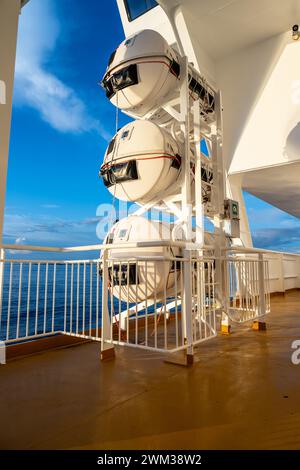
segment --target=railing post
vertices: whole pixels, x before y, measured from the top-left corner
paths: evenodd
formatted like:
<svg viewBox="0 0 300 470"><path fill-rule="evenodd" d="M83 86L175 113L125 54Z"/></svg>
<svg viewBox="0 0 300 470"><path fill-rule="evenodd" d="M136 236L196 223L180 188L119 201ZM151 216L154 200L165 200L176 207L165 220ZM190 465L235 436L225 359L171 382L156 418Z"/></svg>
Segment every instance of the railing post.
<svg viewBox="0 0 300 470"><path fill-rule="evenodd" d="M5 254L5 250L1 248L0 251L0 326L1 324L2 310L3 292L4 273L4 266Z"/></svg>
<svg viewBox="0 0 300 470"><path fill-rule="evenodd" d="M3 343L0 339L0 365L5 365L6 363L6 345L4 341Z"/></svg>
<svg viewBox="0 0 300 470"><path fill-rule="evenodd" d="M258 262L258 273L259 293L259 313L261 317L266 314L265 290L265 280L264 265L264 261L263 254L262 253L258 255L259 264Z"/></svg>
<svg viewBox="0 0 300 470"><path fill-rule="evenodd" d="M220 258L219 260L216 260L216 274L218 294L218 298L221 308L221 335L229 335L231 332L231 322L229 316L231 296L230 288L232 289L233 286L231 286L229 281L230 277L230 263L227 259L227 252L225 251L224 257L222 260L222 254L221 250L217 250Z"/></svg>
<svg viewBox="0 0 300 470"><path fill-rule="evenodd" d="M193 329L192 306L192 275L190 254L190 250L184 250L183 277L183 299L182 310L184 329L185 339L187 346L186 356L188 365L193 363Z"/></svg>
<svg viewBox="0 0 300 470"><path fill-rule="evenodd" d="M280 292L285 293L285 283L284 266L284 256L283 254L279 254L279 276L280 288Z"/></svg>
<svg viewBox="0 0 300 470"><path fill-rule="evenodd" d="M111 319L109 315L108 304L108 284L109 280L108 275L108 252L105 248L103 251L102 266L102 310L101 343L101 360L109 359L113 358L115 354L112 335L113 335L111 325Z"/></svg>

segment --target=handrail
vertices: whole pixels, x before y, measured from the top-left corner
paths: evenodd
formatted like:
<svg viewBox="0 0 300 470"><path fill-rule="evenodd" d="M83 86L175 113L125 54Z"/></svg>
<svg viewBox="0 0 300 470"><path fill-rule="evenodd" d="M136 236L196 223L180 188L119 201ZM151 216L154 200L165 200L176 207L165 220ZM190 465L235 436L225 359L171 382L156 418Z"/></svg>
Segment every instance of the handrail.
<svg viewBox="0 0 300 470"><path fill-rule="evenodd" d="M33 259L31 258L27 259L19 258L13 259L15 258L11 258L1 259L0 257L0 267L2 262L3 263L10 264L10 263L17 264L21 263L42 264L55 264L59 265L74 264L86 264L95 263L100 261L100 258L92 259L66 259L68 260L54 258L52 259L44 258L46 259Z"/></svg>
<svg viewBox="0 0 300 470"><path fill-rule="evenodd" d="M56 252L64 253L73 252L91 251L102 250L137 248L156 247L175 247L188 248L207 250L211 250L215 248L211 245L204 245L188 242L183 241L161 240L155 240L153 241L145 241L133 242L118 244L100 244L83 246L65 247L52 247L42 246L24 245L4 244L0 244L0 249L22 251Z"/></svg>
<svg viewBox="0 0 300 470"><path fill-rule="evenodd" d="M23 251L44 252L63 253L104 250L115 249L122 250L120 249L155 247L174 247L198 250L212 250L216 247L212 245L203 245L195 243L183 241L177 241L167 240L163 241L157 240L152 241L143 241L118 244L101 244L67 247L55 247L41 246L27 245L5 244L0 244L0 249L8 250ZM257 254L273 254L295 256L300 257L300 253L287 252L271 250L266 249L235 246L223 248L222 250L228 252L250 253Z"/></svg>
<svg viewBox="0 0 300 470"><path fill-rule="evenodd" d="M78 251L94 251L100 249L106 245L93 245L78 247L52 247L42 246L22 245L6 244L2 244L1 246L0 244L0 249L10 250L23 251L27 251L50 252L54 252L59 253L57 252L63 253L73 251L73 252Z"/></svg>
<svg viewBox="0 0 300 470"><path fill-rule="evenodd" d="M234 247L229 247L223 248L223 251L235 251L241 253L246 252L244 253L263 254L275 254L284 255L299 256L300 258L300 253L287 252L271 250L266 249L254 248L241 247L237 246L232 246Z"/></svg>

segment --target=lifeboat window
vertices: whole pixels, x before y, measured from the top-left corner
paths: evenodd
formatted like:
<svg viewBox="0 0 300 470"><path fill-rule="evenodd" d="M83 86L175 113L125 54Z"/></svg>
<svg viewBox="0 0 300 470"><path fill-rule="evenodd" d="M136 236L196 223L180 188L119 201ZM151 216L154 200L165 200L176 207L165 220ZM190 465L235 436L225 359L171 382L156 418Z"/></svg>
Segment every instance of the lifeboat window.
<svg viewBox="0 0 300 470"><path fill-rule="evenodd" d="M127 16L129 21L132 21L144 14L148 11L157 6L158 6L158 4L156 0L124 0L125 8L126 8Z"/></svg>
<svg viewBox="0 0 300 470"><path fill-rule="evenodd" d="M127 235L127 229L121 229L118 235L118 238L121 239L121 238L124 239Z"/></svg>
<svg viewBox="0 0 300 470"><path fill-rule="evenodd" d="M177 153L175 157L175 158L172 159L172 162L171 167L172 167L176 169L180 169L181 165L181 155L180 157Z"/></svg>
<svg viewBox="0 0 300 470"><path fill-rule="evenodd" d="M114 240L114 233L109 233L107 236L106 243L104 244L112 244Z"/></svg>
<svg viewBox="0 0 300 470"><path fill-rule="evenodd" d="M109 277L110 283L114 286L119 286L134 285L139 284L139 277L137 272L137 268L136 264L125 264L123 265L119 265L108 268Z"/></svg>
<svg viewBox="0 0 300 470"><path fill-rule="evenodd" d="M110 56L108 63L108 66L110 66L114 59L116 53L116 49Z"/></svg>
<svg viewBox="0 0 300 470"><path fill-rule="evenodd" d="M129 134L129 130L127 130L123 132L121 138L123 139L127 138Z"/></svg>
<svg viewBox="0 0 300 470"><path fill-rule="evenodd" d="M111 153L113 150L115 142L115 137L110 141L107 151L107 155Z"/></svg>
<svg viewBox="0 0 300 470"><path fill-rule="evenodd" d="M135 159L127 162L115 164L108 168L104 168L100 169L100 175L103 179L104 185L108 188L116 184L138 179L137 167Z"/></svg>
<svg viewBox="0 0 300 470"><path fill-rule="evenodd" d="M137 64L132 64L116 72L109 78L107 78L107 74L102 81L102 85L106 91L106 95L109 99L118 91L138 83L138 79Z"/></svg>
<svg viewBox="0 0 300 470"><path fill-rule="evenodd" d="M132 64L127 67L124 68L119 71L114 73L112 77L112 85L115 92L125 88L127 87L138 83L137 68L136 64Z"/></svg>
<svg viewBox="0 0 300 470"><path fill-rule="evenodd" d="M115 92L112 85L111 79L108 79L107 81L106 77L102 82L102 85L106 92L106 97L110 99L115 93Z"/></svg>

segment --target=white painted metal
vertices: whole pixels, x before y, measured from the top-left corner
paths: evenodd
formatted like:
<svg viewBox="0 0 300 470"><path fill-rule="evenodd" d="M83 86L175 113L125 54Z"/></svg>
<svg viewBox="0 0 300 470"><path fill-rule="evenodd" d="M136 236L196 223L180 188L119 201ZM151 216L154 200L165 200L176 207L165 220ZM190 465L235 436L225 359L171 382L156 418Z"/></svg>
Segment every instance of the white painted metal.
<svg viewBox="0 0 300 470"><path fill-rule="evenodd" d="M109 279L108 274L107 251L105 251L103 255L103 263L102 286L102 330L101 334L102 338L102 351L110 349L112 343L113 337L112 339L111 318L109 315L108 304L108 285Z"/></svg>
<svg viewBox="0 0 300 470"><path fill-rule="evenodd" d="M231 322L243 323L259 319L270 313L270 298L269 283L268 262L264 260L262 253L251 257L243 257L233 258L229 257L226 261L228 272L227 298L229 299L228 316Z"/></svg>
<svg viewBox="0 0 300 470"><path fill-rule="evenodd" d="M2 307L3 295L3 290L4 272L4 268L5 250L2 248L0 248L0 326L1 324Z"/></svg>
<svg viewBox="0 0 300 470"><path fill-rule="evenodd" d="M188 354L193 354L194 328L192 313L192 298L193 284L191 264L191 250L201 249L204 242L204 212L213 221L215 229L214 252L216 286L215 290L218 308L222 314L228 316L230 303L226 294L227 270L224 265L223 254L228 242L225 236L224 221L224 209L226 169L223 165L222 105L220 92L214 91L208 86L200 75L189 63L175 17L176 11L167 10L180 53L173 55L166 41L155 31L141 31L125 40L112 56L103 83L112 102L132 115L154 120L161 126L167 127L182 144L182 183L181 194L171 197L163 196L158 188L155 201L155 186L149 177L154 192L152 201L146 200L147 208L159 203L163 210L168 210L177 217L176 229L180 229L186 244L183 248L183 268L180 279L182 286L181 296L182 318L182 335L187 346ZM210 153L209 165L213 167L212 180L207 180L205 189L210 198L203 197L203 188L206 184L202 181L203 157L201 150L196 146L200 144L200 136L207 140ZM160 59L160 70L156 69L144 81L143 73L137 74L149 65L149 61L156 57ZM200 82L205 96L201 98L191 91L191 77ZM167 288L164 278L170 275L164 272L160 279L164 282L164 292L157 292L155 279L149 290L150 299L155 289L155 297L164 295ZM145 289L137 295L139 288L137 279L131 288L139 301L143 302L145 295ZM119 300L127 296L124 284L121 290L121 264L118 272L120 287ZM192 229L193 215L196 215L196 241ZM111 266L111 277L114 284L115 267ZM116 295L117 286L113 285L111 295ZM157 82L162 94L157 98ZM174 77L169 77L168 73L173 74L178 81L175 85ZM156 272L161 263L156 262L154 268ZM204 295L197 294L200 299L205 302ZM143 283L148 287L149 282L146 278ZM203 251L198 251L198 256L203 255ZM117 156L112 152L111 160ZM137 261L135 274L138 276ZM125 132L125 137L129 137L129 132ZM168 72L162 68L167 65ZM192 244L197 241L197 248ZM118 188L115 184L114 194Z"/></svg>
<svg viewBox="0 0 300 470"><path fill-rule="evenodd" d="M111 247L107 245L98 245L103 250L102 265L102 280L99 275L99 259L91 260L60 260L4 259L1 263L5 265L4 272L0 331L2 339L9 345L17 340L24 341L59 333L101 341L104 349L112 347L114 343L164 352L187 350L192 352L194 346L214 337L216 333L216 313L218 306L216 295L217 282L215 276L214 259L205 255L212 252L203 247L204 255L200 257L197 253L186 250L183 257L174 256L146 257L137 256L131 260L143 267L147 275L151 264L157 269L157 264L173 261L176 272L173 291L170 296L165 288L159 297L156 286L150 299L146 287L145 298L142 303L138 297L132 298L132 293L122 302L119 295L113 296L108 288L109 280L109 271L112 261L108 258ZM266 314L270 307L267 261L273 257L279 257L277 253L243 249L237 251L233 248L225 259L226 263L234 268L240 279L239 289L235 289L235 304L231 306L230 315L237 321L258 318L257 311L262 312L264 301ZM189 263L191 298L191 316L182 314L182 295L184 284L184 263ZM118 243L119 256L114 262L117 267L124 263L129 268L126 244ZM263 262L256 257L263 255L264 259L265 300L261 300L263 283L258 267ZM285 258L296 263L298 280L300 273L300 257L285 254ZM291 279L292 272L287 263L286 279ZM115 289L125 289L119 282ZM232 296L233 288L225 293ZM47 303L43 294L48 291ZM141 246L136 242L136 250ZM148 248L153 249L153 242ZM129 284L124 287L129 291ZM92 283L89 281L92 272ZM86 303L83 308L83 297ZM48 248L51 254L53 248ZM245 283L241 282L243 275Z"/></svg>
<svg viewBox="0 0 300 470"><path fill-rule="evenodd" d="M162 258L161 263L173 260L176 272L174 288L172 295L168 295L165 288L163 295L158 295L161 287L154 286L151 300L145 297L145 301L140 302L137 294L133 300L128 283L115 282L115 298L110 290L108 301L111 323L112 338L107 339L108 344L119 344L165 352L173 352L185 349L189 352L193 353L193 346L216 335L216 327L214 289L213 266L213 260L204 258L191 258L191 251L186 251L186 257L175 258L177 257ZM192 281L190 294L190 315L185 315L182 309L183 276L184 263L188 264ZM158 266L158 261L154 258L141 259L133 257L132 261L136 263L138 269L141 264L147 273L155 259L154 274ZM108 269L113 265L118 268L127 261L126 252L126 245L124 245L123 254L124 258L112 261L106 258ZM201 308L198 301L206 297L206 303ZM199 276L199 272L203 272L203 280ZM124 294L124 289L127 289L127 300ZM206 294L201 294L199 290L204 290ZM206 296L210 297L209 303ZM130 264L127 262L127 270ZM110 247L106 247L107 252ZM124 300L120 302L122 296Z"/></svg>
<svg viewBox="0 0 300 470"><path fill-rule="evenodd" d="M16 46L19 12L20 14L21 0L1 0L0 5L0 93L2 90L2 95L0 98L0 241L2 241L4 214L6 185L7 167L9 146L12 102L14 77Z"/></svg>

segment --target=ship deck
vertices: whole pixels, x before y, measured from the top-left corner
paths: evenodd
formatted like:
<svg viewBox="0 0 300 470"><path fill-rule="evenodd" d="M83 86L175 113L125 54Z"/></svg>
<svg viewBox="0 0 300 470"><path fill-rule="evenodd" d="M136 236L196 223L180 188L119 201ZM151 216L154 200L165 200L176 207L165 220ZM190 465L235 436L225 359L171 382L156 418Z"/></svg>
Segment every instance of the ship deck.
<svg viewBox="0 0 300 470"><path fill-rule="evenodd" d="M10 362L5 366L0 366L0 449L300 449L300 367L291 363L291 342L300 338L300 291L293 291L272 299L272 313L268 319L268 328L266 332L254 332L248 326L236 327L230 337L220 336L197 349L194 366L189 368L163 362L163 356L129 348L117 348L115 361L99 362L99 344L90 343L52 351Z"/></svg>

